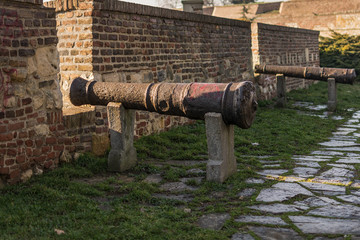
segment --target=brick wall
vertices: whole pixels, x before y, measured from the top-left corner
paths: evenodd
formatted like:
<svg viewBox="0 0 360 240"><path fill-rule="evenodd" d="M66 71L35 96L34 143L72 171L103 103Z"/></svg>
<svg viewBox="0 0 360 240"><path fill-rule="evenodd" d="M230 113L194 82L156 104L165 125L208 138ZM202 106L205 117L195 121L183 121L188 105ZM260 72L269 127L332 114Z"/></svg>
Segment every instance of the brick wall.
<svg viewBox="0 0 360 240"><path fill-rule="evenodd" d="M106 107L75 107L70 105L67 95L70 80L78 76L99 81L132 82L206 82L223 82L249 80L253 80L252 65L258 63L271 63L287 65L318 65L317 32L259 24L251 25L246 22L212 17L108 0L58 0L42 4L42 0L0 0L0 179L0 186L5 183L14 183L50 168L56 167L59 161L71 161L78 153L91 151L98 155L103 155L109 146ZM136 136L162 131L176 125L190 123L188 119L138 111L136 115ZM260 98L268 99L274 95L274 82L270 77L257 81ZM305 85L302 81L294 81L290 88Z"/></svg>
<svg viewBox="0 0 360 240"><path fill-rule="evenodd" d="M61 0L45 4L46 6L55 8L57 12L57 24L59 42L58 46L60 57L61 83L64 99L64 105L67 109L72 107L68 98L69 81L78 76L99 81L112 82L187 82L196 81L219 82L239 81L244 80L243 76L251 76L251 49L250 24L246 22L236 21L170 10L111 0ZM161 131L177 125L187 124L189 120L185 118L163 116L155 113L137 112L135 135L139 136Z"/></svg>
<svg viewBox="0 0 360 240"><path fill-rule="evenodd" d="M42 1L37 0L7 1L1 0L0 5L0 107L0 182L17 182L22 177L22 173L38 165L42 168L51 168L57 163L61 150L55 141L57 135L56 131L61 120L61 111L62 103L57 81L58 65L55 12L50 9L42 9Z"/></svg>
<svg viewBox="0 0 360 240"><path fill-rule="evenodd" d="M56 167L60 160L69 161L76 153L88 151L92 151L96 154L100 155L105 153L109 146L106 112L102 109L95 109L92 115L70 113L65 111L69 115L63 116L63 103L58 76L59 72L59 58L56 45L58 41L57 37L55 11L51 9L42 7L42 1L35 0L5 1L0 1L0 120L0 186L7 183L15 183L21 180L25 180L32 175L41 173L45 169Z"/></svg>
<svg viewBox="0 0 360 240"><path fill-rule="evenodd" d="M292 27L311 29L320 31L321 36L329 36L332 30L343 34L358 35L360 34L360 2L357 0L344 0L340 1L336 0L306 0L302 1L292 1L282 2L280 10L278 13L272 13L257 15L256 21L269 24L273 24Z"/></svg>
<svg viewBox="0 0 360 240"><path fill-rule="evenodd" d="M252 23L252 42L253 60L254 64L294 65L299 66L319 66L320 62L318 44L319 32L317 31L278 26L259 23ZM258 97L261 99L270 99L276 97L276 84L275 77L271 75L265 75L263 74L256 78ZM302 79L287 78L287 91L298 88L302 88L307 86L313 82Z"/></svg>

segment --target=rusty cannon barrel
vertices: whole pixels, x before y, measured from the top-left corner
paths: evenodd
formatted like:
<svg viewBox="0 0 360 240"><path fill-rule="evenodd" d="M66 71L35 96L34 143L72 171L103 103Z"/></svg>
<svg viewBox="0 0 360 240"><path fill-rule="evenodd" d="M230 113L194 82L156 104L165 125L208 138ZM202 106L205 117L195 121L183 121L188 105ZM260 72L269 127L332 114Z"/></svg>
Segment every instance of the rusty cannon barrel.
<svg viewBox="0 0 360 240"><path fill-rule="evenodd" d="M309 67L287 66L269 65L263 64L265 65L255 65L255 73L272 74L283 74L284 76L302 78L316 80L327 81L328 78L334 78L337 83L349 84L353 84L356 77L355 69L328 68L314 67Z"/></svg>
<svg viewBox="0 0 360 240"><path fill-rule="evenodd" d="M70 88L70 99L73 104L77 106L86 104L97 105L106 105L111 102L121 102L126 109L142 110L170 115L183 116L193 119L204 119L205 114L209 112L214 112L221 113L223 119L226 124L233 124L243 128L249 128L254 120L257 107L255 88L252 82L247 81L235 83L186 83L152 83L148 84L144 83L122 83L106 82L88 81L81 78L77 78L72 81Z"/></svg>

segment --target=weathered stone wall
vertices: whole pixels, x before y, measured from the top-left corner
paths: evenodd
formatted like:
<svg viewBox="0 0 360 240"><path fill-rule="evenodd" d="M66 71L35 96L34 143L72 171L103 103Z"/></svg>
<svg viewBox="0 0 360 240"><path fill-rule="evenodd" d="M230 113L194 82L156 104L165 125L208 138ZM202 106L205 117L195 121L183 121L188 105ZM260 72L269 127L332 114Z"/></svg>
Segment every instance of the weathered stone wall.
<svg viewBox="0 0 360 240"><path fill-rule="evenodd" d="M130 82L188 82L195 81L218 82L241 81L245 78L251 80L251 47L250 24L245 22L215 18L207 16L176 11L111 0L90 0L76 1L61 0L47 3L47 6L56 8L58 29L61 78L61 82L65 107L72 107L68 98L69 82L74 78L78 76L99 81ZM176 125L188 123L188 119L184 118L163 116L155 113L137 112L136 116L136 136L145 135L164 130Z"/></svg>
<svg viewBox="0 0 360 240"><path fill-rule="evenodd" d="M61 121L62 111L62 100L57 78L58 70L58 61L55 14L54 10L42 8L42 1L37 0L7 1L1 0L0 5L0 100L0 186L2 181L17 182L21 177L25 178L31 172L22 173L40 168L50 168L56 165L61 151L56 141L58 125Z"/></svg>
<svg viewBox="0 0 360 240"><path fill-rule="evenodd" d="M27 178L46 169L55 167L61 161L71 161L78 153L91 151L97 155L102 155L107 151L109 144L107 112L105 107L76 107L71 105L68 98L69 84L72 79L79 76L100 81L131 82L206 82L223 82L253 80L252 66L256 63L265 63L307 65L318 66L317 32L260 24L252 25L253 34L250 23L175 11L110 0L58 0L46 3L44 8L41 0L0 0L0 183L14 183ZM190 122L187 118L173 117L138 111L136 115L136 137L168 129L173 126ZM267 79L258 81L259 98L268 99L274 95L274 81ZM290 88L305 85L301 80L294 83Z"/></svg>
<svg viewBox="0 0 360 240"><path fill-rule="evenodd" d="M294 0L281 3L281 6L278 12L268 13L256 16L256 21L264 23L271 24L308 29L318 30L322 36L329 36L332 30L343 34L358 35L360 34L360 2L357 0L304 0L300 1Z"/></svg>
<svg viewBox="0 0 360 240"><path fill-rule="evenodd" d="M319 66L320 62L318 44L319 32L310 30L301 29L270 25L259 23L252 23L252 39L253 63L256 64L292 65L301 66ZM257 87L259 92L258 97L261 99L270 99L276 97L276 83L274 75L265 75L263 74L256 78ZM294 89L306 87L308 85L312 83L312 81L307 81L303 79L287 78L287 91Z"/></svg>

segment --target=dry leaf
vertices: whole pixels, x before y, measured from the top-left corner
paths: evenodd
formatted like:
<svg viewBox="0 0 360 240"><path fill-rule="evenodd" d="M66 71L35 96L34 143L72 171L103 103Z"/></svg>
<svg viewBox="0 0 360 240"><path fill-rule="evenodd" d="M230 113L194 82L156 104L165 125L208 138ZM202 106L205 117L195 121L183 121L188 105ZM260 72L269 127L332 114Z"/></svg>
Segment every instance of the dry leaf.
<svg viewBox="0 0 360 240"><path fill-rule="evenodd" d="M66 233L64 231L59 229L55 229L54 231L59 235L64 234Z"/></svg>

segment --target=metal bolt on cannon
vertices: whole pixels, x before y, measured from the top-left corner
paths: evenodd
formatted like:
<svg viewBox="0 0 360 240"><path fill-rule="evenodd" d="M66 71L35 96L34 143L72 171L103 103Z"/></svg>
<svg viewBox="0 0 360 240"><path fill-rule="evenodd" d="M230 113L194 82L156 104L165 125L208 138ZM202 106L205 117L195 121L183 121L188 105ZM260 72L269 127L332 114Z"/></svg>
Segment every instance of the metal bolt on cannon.
<svg viewBox="0 0 360 240"><path fill-rule="evenodd" d="M247 81L234 83L164 83L122 83L87 81L81 78L77 78L72 81L70 88L70 99L73 104L77 106L87 104L108 106L109 125L111 134L112 122L116 122L116 119L112 120L110 116L115 116L119 117L119 114L114 114L110 111L114 110L115 103L119 104L119 113L131 115L130 110L141 110L163 114L187 117L191 119L200 119L206 121L207 135L209 150L209 161L208 166L207 179L222 182L231 174L236 171L236 161L233 152L234 145L233 138L233 124L245 129L250 127L254 120L257 107L255 88L252 82ZM125 161L126 152L133 152L132 145L132 141L131 144L120 143L124 146L128 145L130 149L118 149L116 155L122 159L117 162ZM114 167L117 171L122 171L132 167L122 164L118 164L118 167ZM131 129L131 127L123 125L116 127L117 131L125 131L126 128ZM128 121L128 125L134 125L134 120L132 116L132 120ZM220 148L212 152L212 148ZM114 148L112 138L111 136L112 148ZM121 136L116 139L125 139ZM130 129L127 134L131 134Z"/></svg>

